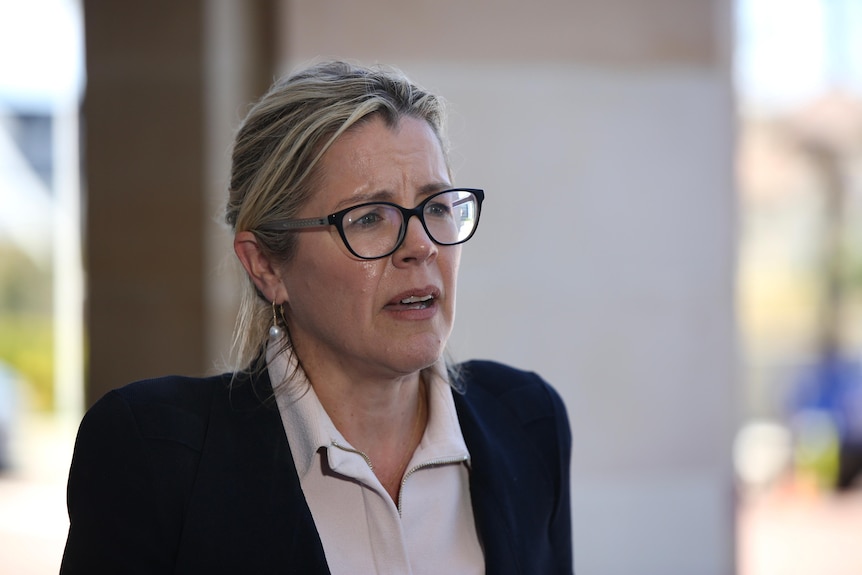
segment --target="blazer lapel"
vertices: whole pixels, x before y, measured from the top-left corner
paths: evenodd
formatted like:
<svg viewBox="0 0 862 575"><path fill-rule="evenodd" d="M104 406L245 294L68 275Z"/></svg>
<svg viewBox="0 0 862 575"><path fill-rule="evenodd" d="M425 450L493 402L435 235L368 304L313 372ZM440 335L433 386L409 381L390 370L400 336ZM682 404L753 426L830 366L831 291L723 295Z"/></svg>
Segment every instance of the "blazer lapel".
<svg viewBox="0 0 862 575"><path fill-rule="evenodd" d="M487 422L487 414L478 415L477 410L482 401L470 401L468 397L455 393L454 398L464 439L471 456L470 487L475 520L485 554L486 572L498 575L515 575L523 572L517 552L517 544L515 536L514 502L517 497L511 486L517 483L517 470L511 468L509 457L500 442L490 434L488 425L483 425L483 421Z"/></svg>
<svg viewBox="0 0 862 575"><path fill-rule="evenodd" d="M302 491L275 401L266 401L273 394L268 375L264 372L256 377L235 381L232 387L216 390L211 408L209 425L195 485L190 498L184 546L195 564L201 566L200 552L205 549L214 572L228 572L225 566L239 563L237 572L258 573L329 573L320 539ZM243 549L242 557L236 557L236 549Z"/></svg>

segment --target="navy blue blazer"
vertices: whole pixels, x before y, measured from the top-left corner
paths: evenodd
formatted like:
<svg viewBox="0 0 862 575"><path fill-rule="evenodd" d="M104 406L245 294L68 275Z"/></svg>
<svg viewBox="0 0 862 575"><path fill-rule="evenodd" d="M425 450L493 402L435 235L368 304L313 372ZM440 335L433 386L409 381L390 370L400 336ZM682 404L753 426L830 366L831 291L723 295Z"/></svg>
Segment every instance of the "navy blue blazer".
<svg viewBox="0 0 862 575"><path fill-rule="evenodd" d="M63 575L133 574L329 574L323 548L301 488L279 413L271 400L271 384L265 372L231 382L231 374L202 379L171 377L135 383L105 395L84 417L78 434L68 484L69 533L61 569ZM490 362L476 361L463 364L465 393L453 393L463 435L471 455L470 489L475 519L489 575L572 574L569 478L571 438L566 410L558 394L537 375Z"/></svg>

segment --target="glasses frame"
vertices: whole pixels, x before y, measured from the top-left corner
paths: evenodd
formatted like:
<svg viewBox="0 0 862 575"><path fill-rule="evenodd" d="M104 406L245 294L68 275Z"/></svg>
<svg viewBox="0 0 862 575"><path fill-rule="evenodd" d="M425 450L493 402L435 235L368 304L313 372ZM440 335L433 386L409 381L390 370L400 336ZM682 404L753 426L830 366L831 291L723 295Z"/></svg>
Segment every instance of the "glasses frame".
<svg viewBox="0 0 862 575"><path fill-rule="evenodd" d="M428 236L435 244L444 246L459 245L471 239L478 227L484 195L484 190L475 188L452 188L435 192L413 208L405 208L395 203L382 201L367 202L347 207L327 216L277 221L261 227L262 230L273 231L295 231L322 227L335 226L346 248L356 257L365 260L373 260L385 258L396 252L403 244L410 218L414 216L418 218ZM385 254L379 256L369 257L358 254L350 245L346 237L343 225L343 218L349 211L371 205L384 205L392 207L400 211L402 215L402 223L397 240L393 248ZM476 199L476 211L475 224L470 234L464 239L452 243L441 242L434 238L425 222L424 209L427 204L441 195L453 192L464 192L471 193Z"/></svg>

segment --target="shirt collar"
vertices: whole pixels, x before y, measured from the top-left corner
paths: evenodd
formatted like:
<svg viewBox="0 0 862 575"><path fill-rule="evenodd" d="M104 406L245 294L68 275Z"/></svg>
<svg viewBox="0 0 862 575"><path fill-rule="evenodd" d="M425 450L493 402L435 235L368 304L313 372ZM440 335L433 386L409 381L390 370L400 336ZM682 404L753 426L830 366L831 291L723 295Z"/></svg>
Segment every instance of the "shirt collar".
<svg viewBox="0 0 862 575"><path fill-rule="evenodd" d="M345 453L345 448L350 451L354 449L338 430L323 407L313 388L291 350L279 351L279 346L268 346L267 359L269 374L272 381L277 403L298 474L302 480L314 464L316 454L322 450L328 451L335 443L341 447L338 454L330 453L330 460L348 458L355 464L365 464L359 452ZM428 384L429 416L425 432L408 466L412 467L433 461L462 460L469 463L469 454L460 427L450 386L444 378L436 377Z"/></svg>

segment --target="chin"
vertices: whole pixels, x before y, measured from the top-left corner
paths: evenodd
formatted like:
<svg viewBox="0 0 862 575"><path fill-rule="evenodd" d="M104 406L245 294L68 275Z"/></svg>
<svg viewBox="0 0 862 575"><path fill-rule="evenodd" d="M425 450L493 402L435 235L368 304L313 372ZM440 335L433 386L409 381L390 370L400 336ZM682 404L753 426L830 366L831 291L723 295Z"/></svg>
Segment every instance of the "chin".
<svg viewBox="0 0 862 575"><path fill-rule="evenodd" d="M406 374L415 373L432 366L441 360L445 346L445 342L435 342L433 346L425 346L404 350L402 347L402 352L399 357L395 362L398 367L398 371Z"/></svg>

